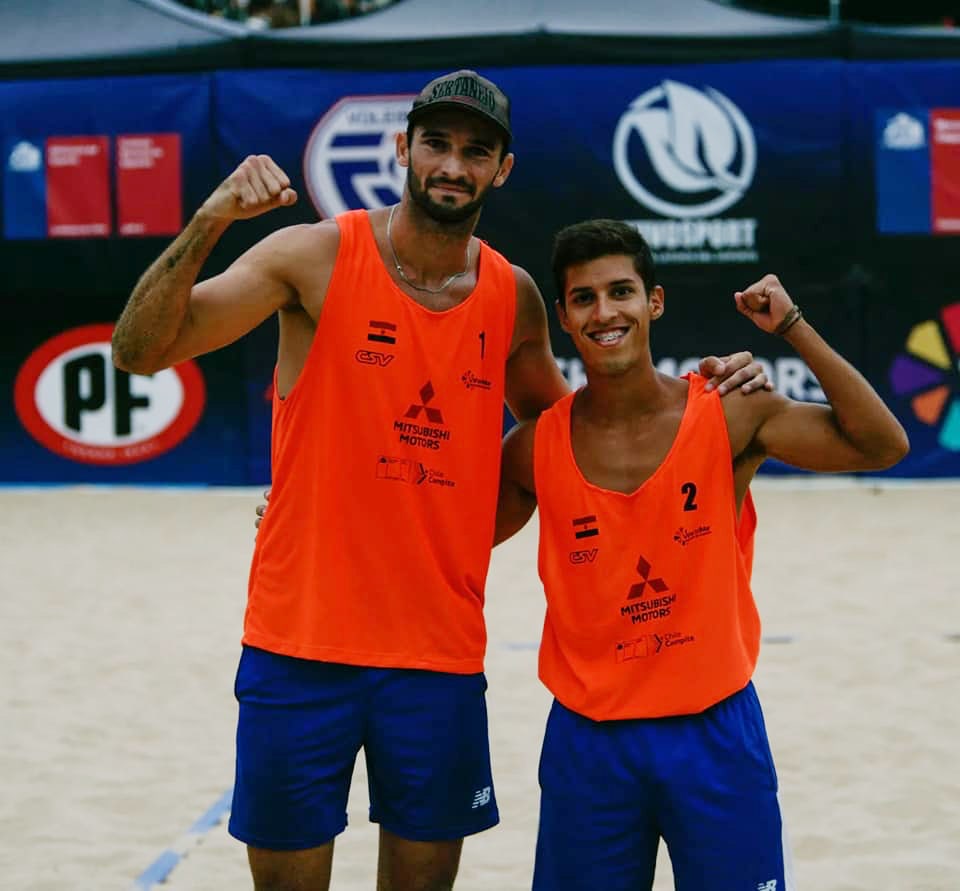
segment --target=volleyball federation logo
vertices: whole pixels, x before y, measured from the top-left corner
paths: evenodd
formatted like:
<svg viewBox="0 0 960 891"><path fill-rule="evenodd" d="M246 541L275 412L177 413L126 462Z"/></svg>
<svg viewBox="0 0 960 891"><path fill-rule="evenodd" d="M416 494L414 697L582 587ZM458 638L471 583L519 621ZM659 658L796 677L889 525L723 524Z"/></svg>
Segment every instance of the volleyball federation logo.
<svg viewBox="0 0 960 891"><path fill-rule="evenodd" d="M415 97L411 95L345 97L333 105L315 126L307 144L304 157L304 176L312 202L320 215L328 218L353 209L374 209L392 205L400 200L406 173L396 162L395 137L397 132L406 130L406 118Z"/></svg>
<svg viewBox="0 0 960 891"><path fill-rule="evenodd" d="M741 199L753 180L756 164L756 145L753 130L740 109L724 95L709 86L702 90L666 79L661 85L647 91L634 100L619 121L614 134L613 157L616 173L626 189L637 201L663 216L681 219L707 217L722 212Z"/></svg>
<svg viewBox="0 0 960 891"><path fill-rule="evenodd" d="M960 451L960 302L944 307L938 319L925 320L912 328L905 343L905 353L898 355L891 366L890 375L892 390L899 396L909 398L913 415L923 424L938 428L938 444L944 448L953 451Z"/></svg>

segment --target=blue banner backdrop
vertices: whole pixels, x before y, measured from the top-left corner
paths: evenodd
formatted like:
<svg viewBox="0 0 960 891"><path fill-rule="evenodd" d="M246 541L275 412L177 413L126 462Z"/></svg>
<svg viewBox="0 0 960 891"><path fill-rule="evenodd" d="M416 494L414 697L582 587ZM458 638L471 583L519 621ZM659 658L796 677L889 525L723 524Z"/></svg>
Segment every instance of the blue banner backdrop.
<svg viewBox="0 0 960 891"><path fill-rule="evenodd" d="M960 63L847 63L838 59L673 66L584 66L485 69L512 96L517 163L508 185L489 200L478 233L537 279L549 306L555 351L572 385L582 383L582 368L553 319L549 258L552 234L562 225L593 216L631 220L644 232L657 254L668 310L653 332L654 353L662 370L682 374L703 354L749 348L766 363L777 388L795 398L822 402L824 395L802 361L736 314L731 294L770 271L777 273L818 329L871 380L908 428L914 449L893 475L960 476L960 310L948 256L960 228L960 166L953 145L960 108ZM171 215L188 215L248 153L268 153L288 172L300 196L299 204L229 229L203 272L212 275L270 230L333 215L351 207L383 207L398 199L405 173L394 162L394 140L413 95L437 71L378 73L310 70L256 70L193 75L0 83L0 143L5 153L0 254L8 273L2 287L11 323L4 331L0 374L11 398L0 410L0 451L5 481L263 483L269 479L269 391L276 349L276 323L270 320L239 343L196 361L202 395L191 372L127 379L111 373L104 340L70 332L115 320L137 278L168 242Z"/></svg>

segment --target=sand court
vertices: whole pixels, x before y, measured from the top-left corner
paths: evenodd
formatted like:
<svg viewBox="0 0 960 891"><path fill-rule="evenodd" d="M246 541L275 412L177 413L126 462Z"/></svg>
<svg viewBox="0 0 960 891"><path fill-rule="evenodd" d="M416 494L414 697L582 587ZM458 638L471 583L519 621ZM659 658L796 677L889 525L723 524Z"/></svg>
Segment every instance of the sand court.
<svg viewBox="0 0 960 891"><path fill-rule="evenodd" d="M0 490L0 532L4 561L0 607L0 666L4 680L0 721L0 864L3 888L45 891L158 887L184 891L251 888L243 849L219 824L189 833L232 784L235 706L232 694L258 490L67 488ZM945 482L883 487L761 479L755 487L759 521L754 586L766 635L755 682L765 710L800 888L815 891L952 891L960 890L960 487ZM488 677L492 754L502 821L499 827L467 841L456 891L519 891L530 886L537 813L536 769L549 696L536 679L536 648L544 606L535 568L536 528L535 523L494 552L488 586ZM333 884L335 891L373 891L377 829L368 823L361 757L351 794L348 831L337 840ZM655 888L673 888L664 852ZM168 863L143 877L166 851Z"/></svg>

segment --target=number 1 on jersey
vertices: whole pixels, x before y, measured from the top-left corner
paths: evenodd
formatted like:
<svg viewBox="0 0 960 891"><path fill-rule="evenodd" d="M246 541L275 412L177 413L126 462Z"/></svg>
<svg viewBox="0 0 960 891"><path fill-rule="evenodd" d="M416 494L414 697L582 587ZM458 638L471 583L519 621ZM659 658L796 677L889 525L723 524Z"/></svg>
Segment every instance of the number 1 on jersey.
<svg viewBox="0 0 960 891"><path fill-rule="evenodd" d="M480 356L482 360L485 356L485 331L481 331L478 336L480 341Z"/></svg>

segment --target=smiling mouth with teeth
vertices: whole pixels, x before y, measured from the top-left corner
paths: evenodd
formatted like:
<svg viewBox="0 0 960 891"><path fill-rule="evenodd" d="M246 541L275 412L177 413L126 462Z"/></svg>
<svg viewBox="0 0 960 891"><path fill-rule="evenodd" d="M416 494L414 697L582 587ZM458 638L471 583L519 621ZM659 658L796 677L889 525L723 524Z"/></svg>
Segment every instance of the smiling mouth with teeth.
<svg viewBox="0 0 960 891"><path fill-rule="evenodd" d="M602 345L609 345L619 342L626 334L628 329L624 328L616 328L598 332L593 332L588 335L593 341Z"/></svg>

